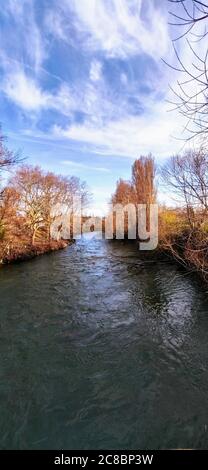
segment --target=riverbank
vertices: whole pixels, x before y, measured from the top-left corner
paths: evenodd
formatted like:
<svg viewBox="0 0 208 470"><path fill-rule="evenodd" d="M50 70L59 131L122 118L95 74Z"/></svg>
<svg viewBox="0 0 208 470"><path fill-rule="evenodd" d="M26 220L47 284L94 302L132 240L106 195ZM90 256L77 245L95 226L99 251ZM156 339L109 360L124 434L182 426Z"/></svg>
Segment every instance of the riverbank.
<svg viewBox="0 0 208 470"><path fill-rule="evenodd" d="M187 222L187 218L185 217L183 212L165 211L160 213L159 228L159 241L158 250L166 254L189 271L196 272L207 285L208 283L208 234L207 225L203 224L200 226L190 226Z"/></svg>
<svg viewBox="0 0 208 470"><path fill-rule="evenodd" d="M166 231L163 231L164 227L160 224L160 229L158 245L156 249L149 251L139 251L139 241L135 240L138 246L139 256L142 262L146 262L151 263L163 261L164 262L173 262L182 267L186 272L194 273L202 280L205 285L208 285L208 236L206 231L201 229L199 230L189 230L186 228L179 231L173 229L173 227L166 227ZM128 239L128 235L126 232L125 236L124 243L135 243L135 241Z"/></svg>
<svg viewBox="0 0 208 470"><path fill-rule="evenodd" d="M57 241L53 240L53 241L45 243L37 244L33 245L29 244L22 246L23 245L12 247L8 247L4 249L4 251L0 257L0 265L3 265L15 263L29 260L34 258L45 254L63 249L74 243L74 240L63 240Z"/></svg>
<svg viewBox="0 0 208 470"><path fill-rule="evenodd" d="M160 251L170 259L173 260L187 270L187 271L194 272L201 278L206 285L208 285L208 245L207 241L204 243L197 242L197 239L193 239L187 237L186 242L182 239L179 238L174 240L170 245L165 247L161 247Z"/></svg>

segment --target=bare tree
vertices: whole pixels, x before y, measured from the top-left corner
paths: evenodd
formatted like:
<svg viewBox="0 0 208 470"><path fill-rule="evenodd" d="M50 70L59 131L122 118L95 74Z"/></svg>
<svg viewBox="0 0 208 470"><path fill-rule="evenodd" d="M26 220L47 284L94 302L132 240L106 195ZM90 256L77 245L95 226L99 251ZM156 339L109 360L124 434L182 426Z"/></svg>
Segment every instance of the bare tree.
<svg viewBox="0 0 208 470"><path fill-rule="evenodd" d="M126 205L130 203L134 202L135 196L135 194L131 183L120 178L117 183L115 192L112 197L111 200L111 201L113 205L117 204L121 204Z"/></svg>
<svg viewBox="0 0 208 470"><path fill-rule="evenodd" d="M171 188L185 206L189 223L192 228L203 224L208 214L208 155L202 150L197 151L190 151L186 152L182 155L176 155L172 157L162 170L162 177L168 187Z"/></svg>
<svg viewBox="0 0 208 470"><path fill-rule="evenodd" d="M112 204L120 203L125 205L129 203L140 204L144 204L148 205L154 203L156 199L156 194L155 179L156 169L154 159L151 154L147 156L142 156L133 163L132 170L132 177L130 182L126 181L121 178L118 180L115 192L111 199Z"/></svg>
<svg viewBox="0 0 208 470"><path fill-rule="evenodd" d="M18 153L14 153L14 152L9 150L5 145L6 137L2 135L1 131L1 127L0 129L0 171L8 168L19 162L20 158Z"/></svg>
<svg viewBox="0 0 208 470"><path fill-rule="evenodd" d="M207 0L167 0L173 8L170 12L172 19L170 23L175 29L182 29L173 40L173 46L177 62L176 66L170 65L171 68L181 73L182 78L177 82L177 86L173 89L174 98L172 103L181 115L185 116L187 122L185 128L188 133L187 141L196 137L203 137L207 135L208 131L208 49L207 45L208 29L208 7ZM180 55L177 50L176 43L181 40L185 40L191 56L190 65L186 65L185 61Z"/></svg>
<svg viewBox="0 0 208 470"><path fill-rule="evenodd" d="M15 165L21 161L21 159L19 153L13 153L15 152L9 150L5 144L6 140L6 137L2 135L1 128L0 126L0 182L1 184L2 172L10 169ZM2 197L3 193L3 189L0 188L0 197Z"/></svg>
<svg viewBox="0 0 208 470"><path fill-rule="evenodd" d="M23 222L22 218L17 216L19 203L19 196L15 189L13 188L6 187L2 198L0 201L0 241L4 241L6 247L11 247L11 243L16 243L20 241L20 237L23 242L24 234Z"/></svg>
<svg viewBox="0 0 208 470"><path fill-rule="evenodd" d="M135 208L138 204L142 204L146 205L146 215L147 227L149 227L150 219L150 205L156 202L156 194L155 179L156 169L154 159L150 153L148 156L142 156L133 163L132 168L132 174L131 181L126 181L121 178L118 180L115 192L111 198L111 203L114 205L124 205L127 209L127 205L130 204ZM130 226L130 220L129 215L126 212L124 222L125 233L127 234ZM136 210L136 217L138 223L138 215ZM115 220L114 222L114 232L115 230Z"/></svg>
<svg viewBox="0 0 208 470"><path fill-rule="evenodd" d="M73 176L69 177L69 176L56 175L50 172L47 173L42 176L42 201L43 205L42 214L45 226L47 227L47 237L50 242L52 224L58 219L63 220L63 216L66 216L67 214L76 213L76 196L79 200L82 210L87 207L90 199L90 195L86 183L81 181L79 178Z"/></svg>
<svg viewBox="0 0 208 470"><path fill-rule="evenodd" d="M24 165L19 167L10 179L5 187L0 200L0 263L11 260L29 256L34 253L45 252L55 245L50 243L55 240L60 241L63 227L62 220L66 213L76 212L76 207L74 207L74 197L80 201L80 206L86 208L90 200L90 194L88 189L86 183L73 176L68 176L56 175L51 172L46 172L37 166ZM1 163L0 168L8 169L14 165L17 161L16 157L2 146L1 149ZM54 232L54 228L57 224L57 231ZM62 242L57 246L65 246Z"/></svg>
<svg viewBox="0 0 208 470"><path fill-rule="evenodd" d="M8 200L10 199L10 202L14 202L13 198L7 198L9 194L5 195L5 188L2 187L2 177L5 171L7 171L10 169L21 160L19 154L9 150L5 144L6 138L2 134L0 125L0 243L5 237L6 231L6 227L5 214L8 213L8 207L9 209Z"/></svg>
<svg viewBox="0 0 208 470"><path fill-rule="evenodd" d="M154 159L151 154L147 156L142 156L133 163L132 170L132 185L134 190L135 196L135 202L138 204L145 204L149 205L155 202L156 198L155 178L156 170L155 166Z"/></svg>
<svg viewBox="0 0 208 470"><path fill-rule="evenodd" d="M31 235L31 243L34 245L36 241L45 238L47 242L51 242L51 227L55 220L59 218L68 211L72 210L73 198L75 195L79 195L82 204L86 204L88 200L88 191L85 183L81 182L77 177L66 177L49 172L45 173L40 167L22 166L17 171L11 179L9 183L9 187L14 189L19 196L18 214L23 217L24 223Z"/></svg>
<svg viewBox="0 0 208 470"><path fill-rule="evenodd" d="M42 170L38 167L24 166L19 168L13 177L10 179L9 186L11 189L15 190L18 195L19 204L18 205L18 216L23 218L23 225L28 229L31 236L31 241L34 245L37 234L43 222L43 204L42 183L43 175Z"/></svg>

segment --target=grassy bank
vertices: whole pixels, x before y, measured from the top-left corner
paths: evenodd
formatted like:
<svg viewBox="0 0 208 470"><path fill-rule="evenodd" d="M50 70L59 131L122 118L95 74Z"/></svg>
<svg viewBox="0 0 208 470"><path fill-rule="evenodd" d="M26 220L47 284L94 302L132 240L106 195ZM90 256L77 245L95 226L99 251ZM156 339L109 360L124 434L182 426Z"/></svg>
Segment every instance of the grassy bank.
<svg viewBox="0 0 208 470"><path fill-rule="evenodd" d="M15 263L32 259L33 258L44 254L63 249L70 245L75 241L71 240L64 240L56 241L54 240L50 242L33 245L30 244L13 246L12 248L5 246L3 250L1 246L0 257L0 265Z"/></svg>
<svg viewBox="0 0 208 470"><path fill-rule="evenodd" d="M169 210L161 210L159 218L159 243L158 247L159 251L166 254L187 269L198 273L203 280L208 284L208 227L205 222L199 226L198 224L191 226L188 222L186 212L179 210Z"/></svg>

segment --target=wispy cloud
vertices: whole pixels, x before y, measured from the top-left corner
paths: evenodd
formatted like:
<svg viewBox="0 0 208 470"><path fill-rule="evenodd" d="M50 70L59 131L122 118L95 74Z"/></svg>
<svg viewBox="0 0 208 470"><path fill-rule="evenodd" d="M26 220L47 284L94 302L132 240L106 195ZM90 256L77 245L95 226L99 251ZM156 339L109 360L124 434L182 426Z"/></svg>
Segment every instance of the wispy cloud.
<svg viewBox="0 0 208 470"><path fill-rule="evenodd" d="M174 133L179 135L181 131L180 121L176 122L174 116L167 113L165 106L161 109L158 105L158 109L154 109L151 114L138 116L125 116L118 120L109 121L106 125L100 125L87 122L81 125L75 124L65 129L58 126L54 126L53 131L53 135L60 139L70 139L79 142L84 142L94 146L95 152L103 155L108 154L112 155L129 156L135 159L140 154L146 154L151 152L160 157L166 157L182 147L182 143L173 138Z"/></svg>
<svg viewBox="0 0 208 470"><path fill-rule="evenodd" d="M56 18L54 33L60 38L71 40L70 33L72 29L70 23L72 15L74 15L74 23L79 33L79 42L83 48L93 51L103 51L110 57L120 57L124 58L141 53L146 53L150 55L155 59L167 52L168 42L167 44L168 31L167 22L165 16L161 14L161 9L157 6L155 1L144 0L131 0L127 2L126 0L91 0L63 0L61 7L58 12L58 19ZM63 15L65 19L63 22Z"/></svg>
<svg viewBox="0 0 208 470"><path fill-rule="evenodd" d="M63 160L62 159L61 164L64 165L77 169L79 169L98 172L104 173L108 173L111 171L107 168L103 167L99 167L88 165L81 163L70 160Z"/></svg>
<svg viewBox="0 0 208 470"><path fill-rule="evenodd" d="M24 134L27 123L31 126L31 115L36 117L34 127L26 134L35 141L36 137L46 138L52 142L75 142L80 149L84 146L97 155L113 155L134 158L140 154L151 151L158 156L164 157L180 148L182 144L170 136L179 134L177 127L182 124L179 118L176 122L174 114L167 113L168 106L165 102L168 91L167 86L168 80L175 80L174 73L162 64L161 57L167 58L171 61L170 35L167 19L167 3L162 0L70 0L43 2L39 0L8 0L2 13L3 19L0 47L1 70L2 74L0 88L1 96L5 99L10 112L15 107L24 114ZM89 166L77 161L76 168L86 170ZM108 172L106 168L95 166L90 168L95 171ZM66 166L75 165L74 161L67 160L61 163ZM183 57L187 60L183 49Z"/></svg>
<svg viewBox="0 0 208 470"><path fill-rule="evenodd" d="M70 118L72 112L79 109L79 104L76 95L65 82L60 83L55 92L41 87L39 80L29 72L25 71L23 66L18 62L3 60L2 63L2 67L4 67L4 77L0 85L0 89L5 95L5 96L22 109L27 112L33 111L38 113L45 110L56 110Z"/></svg>
<svg viewBox="0 0 208 470"><path fill-rule="evenodd" d="M17 67L15 69L10 67L10 73L7 69L7 73L0 87L7 97L24 110L29 111L37 111L41 109L50 107L50 96L48 93L44 93L38 85L35 80L27 76L21 68Z"/></svg>
<svg viewBox="0 0 208 470"><path fill-rule="evenodd" d="M96 82L97 81L101 78L102 70L102 64L97 60L93 60L91 64L90 73L90 78L91 80Z"/></svg>
<svg viewBox="0 0 208 470"><path fill-rule="evenodd" d="M3 29L0 36L1 40L1 49L10 49L10 53L13 57L18 55L23 63L26 61L38 72L38 71L46 57L46 52L44 36L41 31L38 25L38 22L35 15L35 7L34 0L12 0L8 0L4 6L3 13L7 18L7 35Z"/></svg>

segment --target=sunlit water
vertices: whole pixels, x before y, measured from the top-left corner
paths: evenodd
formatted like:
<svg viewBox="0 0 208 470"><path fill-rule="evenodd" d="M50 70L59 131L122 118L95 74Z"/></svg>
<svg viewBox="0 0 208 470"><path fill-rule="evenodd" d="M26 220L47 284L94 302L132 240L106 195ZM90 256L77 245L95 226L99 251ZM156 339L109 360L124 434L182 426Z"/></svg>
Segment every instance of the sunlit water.
<svg viewBox="0 0 208 470"><path fill-rule="evenodd" d="M169 263L161 262L141 262L135 245L121 242L108 242L89 238L78 242L65 250L41 257L26 263L0 268L0 448L36 449L41 448L71 449L204 448L208 448L208 295L196 280Z"/></svg>

